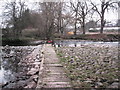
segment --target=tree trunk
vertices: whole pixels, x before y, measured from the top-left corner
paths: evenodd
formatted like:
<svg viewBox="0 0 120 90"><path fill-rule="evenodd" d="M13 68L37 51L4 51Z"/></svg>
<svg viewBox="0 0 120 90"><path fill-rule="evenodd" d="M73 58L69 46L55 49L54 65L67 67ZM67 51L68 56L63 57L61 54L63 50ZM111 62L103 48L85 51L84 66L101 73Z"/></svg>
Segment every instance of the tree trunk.
<svg viewBox="0 0 120 90"><path fill-rule="evenodd" d="M102 2L101 9L101 25L100 34L103 34L103 29L105 24L104 21L104 12L105 14L104 6L104 2Z"/></svg>
<svg viewBox="0 0 120 90"><path fill-rule="evenodd" d="M74 35L76 35L77 29L77 17L78 11L76 11L75 20L75 28Z"/></svg>
<svg viewBox="0 0 120 90"><path fill-rule="evenodd" d="M101 20L101 25L100 34L103 34L104 23L104 19L102 17Z"/></svg>
<svg viewBox="0 0 120 90"><path fill-rule="evenodd" d="M83 14L83 23L82 24L83 34L85 34L85 16Z"/></svg>
<svg viewBox="0 0 120 90"><path fill-rule="evenodd" d="M75 20L75 28L74 35L76 35L77 27L76 23L77 23Z"/></svg>

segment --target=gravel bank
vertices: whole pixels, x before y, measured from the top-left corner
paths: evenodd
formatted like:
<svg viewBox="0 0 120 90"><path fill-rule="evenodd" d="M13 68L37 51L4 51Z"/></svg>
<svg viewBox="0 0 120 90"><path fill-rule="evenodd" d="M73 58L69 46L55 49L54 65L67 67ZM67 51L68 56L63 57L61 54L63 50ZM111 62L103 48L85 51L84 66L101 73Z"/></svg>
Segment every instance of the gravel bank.
<svg viewBox="0 0 120 90"><path fill-rule="evenodd" d="M57 53L61 60L61 61L66 69L68 70L68 75L71 80L72 83L74 87L85 88L118 88L119 83L119 79L118 79L120 75L118 73L118 46L100 45L91 44L89 45L82 45L79 47L63 47L55 48Z"/></svg>

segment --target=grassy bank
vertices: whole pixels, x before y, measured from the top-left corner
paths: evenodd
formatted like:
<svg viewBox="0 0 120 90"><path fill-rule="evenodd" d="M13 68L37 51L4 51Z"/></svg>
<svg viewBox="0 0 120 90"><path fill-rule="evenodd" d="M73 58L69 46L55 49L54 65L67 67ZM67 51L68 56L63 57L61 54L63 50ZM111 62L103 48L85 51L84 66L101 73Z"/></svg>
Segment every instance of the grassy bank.
<svg viewBox="0 0 120 90"><path fill-rule="evenodd" d="M86 40L99 41L110 41L108 42L115 41L119 41L120 35L120 34L86 34L84 35L73 35L61 36L62 39L73 39Z"/></svg>

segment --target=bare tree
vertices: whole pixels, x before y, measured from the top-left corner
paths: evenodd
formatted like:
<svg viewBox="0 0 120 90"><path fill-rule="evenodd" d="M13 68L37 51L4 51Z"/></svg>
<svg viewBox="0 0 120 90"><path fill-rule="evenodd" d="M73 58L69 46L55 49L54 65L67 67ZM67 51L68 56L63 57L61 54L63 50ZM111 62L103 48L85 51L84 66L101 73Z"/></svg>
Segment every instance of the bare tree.
<svg viewBox="0 0 120 90"><path fill-rule="evenodd" d="M17 25L18 23L17 28L19 29L15 31L17 31L17 36L22 36L22 29L24 29L25 22L24 24L23 22L25 18L25 17L23 17L24 12L28 10L25 10L25 5L26 7L25 2L22 2L21 0L18 2L19 6L19 11L18 16L18 20ZM29 16L25 16L27 17ZM28 13L29 13L29 12L28 11Z"/></svg>
<svg viewBox="0 0 120 90"><path fill-rule="evenodd" d="M100 0L101 3L100 4L101 9L100 11L98 6L100 6L95 4L91 1L90 0L92 7L93 5L93 10L99 14L101 21L101 26L100 33L102 34L103 33L103 29L105 25L106 21L105 23L105 18L104 18L106 10L110 10L110 8L115 8L114 4L117 3L115 0L106 0L108 1L104 0Z"/></svg>
<svg viewBox="0 0 120 90"><path fill-rule="evenodd" d="M63 19L62 16L62 9L63 3L61 2L57 4L59 5L58 6L56 12L57 17L56 18L57 22L55 24L57 25L57 29L58 33L63 33L62 30Z"/></svg>
<svg viewBox="0 0 120 90"><path fill-rule="evenodd" d="M5 10L4 15L6 16L7 20L6 20L8 24L12 25L13 34L14 38L19 38L20 35L21 37L22 30L21 32L22 28L21 26L22 24L22 13L24 12L25 6L25 2L23 2L20 0L19 1L18 3L16 0L12 1L14 2L8 2L5 4L5 8L4 12Z"/></svg>
<svg viewBox="0 0 120 90"><path fill-rule="evenodd" d="M85 28L86 16L88 15L91 10L91 9L88 5L87 1L85 0L79 1L79 0L76 2L69 2L71 3L71 7L74 12L75 18L75 29L74 33L76 36L77 26L77 22L79 21L81 25L82 31L83 29L83 34L85 34Z"/></svg>
<svg viewBox="0 0 120 90"><path fill-rule="evenodd" d="M55 16L55 25L57 28L57 33L62 34L63 35L65 31L65 28L68 24L70 20L70 13L69 15L67 11L66 13L66 7L67 7L66 3L60 2L55 3L57 4L56 10L55 13L56 13Z"/></svg>
<svg viewBox="0 0 120 90"><path fill-rule="evenodd" d="M45 3L40 3L41 12L42 12L43 19L44 23L43 21L44 25L43 26L44 28L46 39L50 39L54 36L53 35L55 29L54 24L55 18L55 14L56 8L57 6L55 2L43 2Z"/></svg>
<svg viewBox="0 0 120 90"><path fill-rule="evenodd" d="M80 17L79 18L83 32L84 35L86 31L85 30L85 26L86 16L90 13L91 9L91 7L90 9L87 3L87 1L83 0L85 1L79 2L79 12L78 13Z"/></svg>
<svg viewBox="0 0 120 90"><path fill-rule="evenodd" d="M75 20L74 24L75 28L74 35L76 35L77 29L77 22L79 9L79 0L78 2L74 3L76 2L70 2L72 10L74 11L75 15Z"/></svg>

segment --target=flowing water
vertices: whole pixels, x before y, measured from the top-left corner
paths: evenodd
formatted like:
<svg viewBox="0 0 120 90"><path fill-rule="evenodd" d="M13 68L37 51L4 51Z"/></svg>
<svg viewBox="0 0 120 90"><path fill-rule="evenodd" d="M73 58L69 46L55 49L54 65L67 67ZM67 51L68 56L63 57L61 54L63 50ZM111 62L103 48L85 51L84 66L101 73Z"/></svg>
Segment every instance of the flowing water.
<svg viewBox="0 0 120 90"><path fill-rule="evenodd" d="M69 40L57 40L56 42L55 40L54 46L57 47L65 46L72 47L80 47L82 45L87 45L91 44L96 45L100 45L113 46L118 46L119 44L119 42L101 42L100 40L100 42L86 41L72 40L73 41Z"/></svg>

